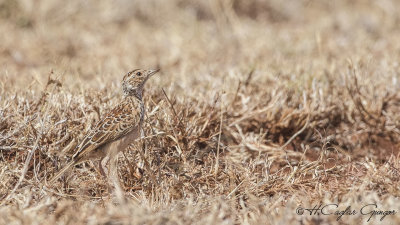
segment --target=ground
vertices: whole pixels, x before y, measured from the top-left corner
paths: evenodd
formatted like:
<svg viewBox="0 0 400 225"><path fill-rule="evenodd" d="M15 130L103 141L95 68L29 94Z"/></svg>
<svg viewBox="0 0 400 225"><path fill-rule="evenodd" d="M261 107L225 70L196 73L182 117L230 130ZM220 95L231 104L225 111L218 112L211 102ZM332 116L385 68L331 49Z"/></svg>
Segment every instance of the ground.
<svg viewBox="0 0 400 225"><path fill-rule="evenodd" d="M400 224L400 123L400 63L400 3L396 1L341 0L329 1L230 0L198 1L192 0L106 1L0 0L0 186L0 224L356 224ZM121 80L125 73L136 68L162 70L146 84L144 98L147 111L142 138L119 156L119 177L126 194L127 204L118 204L104 180L91 161L76 166L53 185L47 182L73 153L74 147L105 113L121 99Z"/></svg>

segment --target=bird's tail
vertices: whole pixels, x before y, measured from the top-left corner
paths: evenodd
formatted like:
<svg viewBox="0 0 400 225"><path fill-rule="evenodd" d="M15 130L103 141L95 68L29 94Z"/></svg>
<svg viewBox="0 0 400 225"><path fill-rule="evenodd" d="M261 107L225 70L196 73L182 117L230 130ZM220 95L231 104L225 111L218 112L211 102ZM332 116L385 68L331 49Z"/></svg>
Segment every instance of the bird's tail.
<svg viewBox="0 0 400 225"><path fill-rule="evenodd" d="M72 160L69 162L59 171L51 178L49 182L50 184L52 183L62 176L66 171L76 164L76 160Z"/></svg>

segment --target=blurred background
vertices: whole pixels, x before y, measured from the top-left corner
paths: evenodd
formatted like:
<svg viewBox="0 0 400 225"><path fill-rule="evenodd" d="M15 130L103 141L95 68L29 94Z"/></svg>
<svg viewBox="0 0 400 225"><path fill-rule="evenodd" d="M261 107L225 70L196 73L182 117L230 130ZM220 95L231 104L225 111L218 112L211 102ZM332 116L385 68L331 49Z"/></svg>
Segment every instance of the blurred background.
<svg viewBox="0 0 400 225"><path fill-rule="evenodd" d="M109 87L118 84L123 74L135 68L153 68L160 67L165 77L155 79L163 85L172 86L176 91L183 90L190 85L193 91L187 94L204 93L204 87L213 92L213 88L219 89L224 82L228 91L232 81L244 80L250 70L255 70L254 79L263 80L267 77L286 75L295 80L307 80L309 76L315 77L346 64L348 59L366 58L366 60L398 57L400 52L399 31L399 1L383 0L379 1L365 0L323 0L319 1L301 0L282 1L278 0L212 0L206 1L184 0L153 0L139 1L119 0L115 1L99 0L78 1L22 0L0 0L0 81L12 84L1 88L11 88L16 91L26 88L27 81L43 83L51 70L61 76L67 88ZM398 68L397 63L391 70ZM38 85L31 85L33 90Z"/></svg>

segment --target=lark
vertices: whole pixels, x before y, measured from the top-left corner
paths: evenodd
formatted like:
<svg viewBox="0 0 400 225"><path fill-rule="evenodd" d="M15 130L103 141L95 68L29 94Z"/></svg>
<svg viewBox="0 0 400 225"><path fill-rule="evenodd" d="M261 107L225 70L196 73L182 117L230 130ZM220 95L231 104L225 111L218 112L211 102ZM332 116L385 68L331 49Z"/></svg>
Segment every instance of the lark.
<svg viewBox="0 0 400 225"><path fill-rule="evenodd" d="M106 176L103 168L105 159L110 162L109 174L116 189L117 195L122 193L118 180L117 167L117 154L127 148L133 142L140 137L145 110L144 103L142 98L144 85L148 79L160 70L148 70L136 69L126 74L123 78L122 84L123 96L122 101L106 114L97 124L94 128L87 133L82 141L76 146L74 154L64 167L59 171L54 176L50 181L51 184L61 176L73 166L88 160L100 159L99 164L99 168L102 175Z"/></svg>

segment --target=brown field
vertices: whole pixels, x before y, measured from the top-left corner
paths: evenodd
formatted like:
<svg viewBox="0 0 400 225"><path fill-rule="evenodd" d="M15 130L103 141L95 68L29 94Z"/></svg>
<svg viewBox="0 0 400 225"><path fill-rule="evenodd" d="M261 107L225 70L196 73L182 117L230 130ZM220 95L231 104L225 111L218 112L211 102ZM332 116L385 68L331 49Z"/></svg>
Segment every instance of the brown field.
<svg viewBox="0 0 400 225"><path fill-rule="evenodd" d="M323 0L319 1L303 0L212 0L208 1L180 0L96 1L0 0L0 224L305 224L400 224L400 2L395 0ZM144 125L144 137L119 156L119 176L128 200L127 204L117 204L105 181L90 161L76 166L53 185L46 183L74 152L72 148L121 97L121 79L126 72L137 68L149 69L161 68L161 72L147 83L145 93L147 112ZM338 204L338 209L330 205L324 215L300 210L327 204ZM350 206L356 215L334 215ZM390 215L370 215L372 210Z"/></svg>

